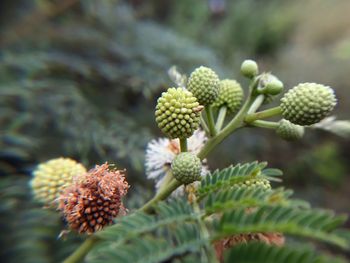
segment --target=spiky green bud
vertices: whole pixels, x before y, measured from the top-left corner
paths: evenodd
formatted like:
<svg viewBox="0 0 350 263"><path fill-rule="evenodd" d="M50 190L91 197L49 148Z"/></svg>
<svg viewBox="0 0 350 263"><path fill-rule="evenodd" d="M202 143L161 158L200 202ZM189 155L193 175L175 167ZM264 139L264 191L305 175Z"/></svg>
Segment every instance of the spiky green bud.
<svg viewBox="0 0 350 263"><path fill-rule="evenodd" d="M314 124L318 122L324 118L332 111L336 104L336 98L334 92L334 90L329 87L320 84L312 83L302 83L293 88L286 93L281 100L280 106L282 113L283 117L288 120L295 124L302 125L304 126Z"/></svg>
<svg viewBox="0 0 350 263"><path fill-rule="evenodd" d="M243 99L243 90L241 86L237 81L228 79L224 79L226 80L221 80L219 84L219 92L218 96L216 100L213 104L214 107L218 107L219 108L223 106L226 106L232 113L236 113L239 109L242 103Z"/></svg>
<svg viewBox="0 0 350 263"><path fill-rule="evenodd" d="M257 63L253 60L245 60L241 65L241 71L242 75L248 78L252 78L256 76L258 73L258 67Z"/></svg>
<svg viewBox="0 0 350 263"><path fill-rule="evenodd" d="M189 184L195 181L200 179L201 173L201 162L199 158L194 154L189 152L185 152L178 154L174 159L171 165L172 170L174 178L180 182L184 184Z"/></svg>
<svg viewBox="0 0 350 263"><path fill-rule="evenodd" d="M33 178L31 181L31 185L34 195L35 199L46 205L51 206L54 201L56 201L60 194L66 187L71 185L73 177L82 175L86 173L86 169L82 164L78 163L74 160L67 158L56 158L40 164L38 166L33 172Z"/></svg>
<svg viewBox="0 0 350 263"><path fill-rule="evenodd" d="M302 138L304 134L304 127L299 125L294 124L287 120L283 119L280 122L279 120L279 124L276 130L277 135L282 138L289 141L293 141L298 140Z"/></svg>
<svg viewBox="0 0 350 263"><path fill-rule="evenodd" d="M207 67L201 66L193 71L190 76L187 87L188 90L191 91L201 105L209 105L214 102L218 95L219 83L219 79L216 73L211 69Z"/></svg>
<svg viewBox="0 0 350 263"><path fill-rule="evenodd" d="M197 130L199 126L199 120L200 112L204 106L200 106L196 98L188 91L181 88L170 88L165 92L163 92L161 97L158 99L155 114L157 124L164 134L173 139L176 138L187 138L191 136L195 130Z"/></svg>

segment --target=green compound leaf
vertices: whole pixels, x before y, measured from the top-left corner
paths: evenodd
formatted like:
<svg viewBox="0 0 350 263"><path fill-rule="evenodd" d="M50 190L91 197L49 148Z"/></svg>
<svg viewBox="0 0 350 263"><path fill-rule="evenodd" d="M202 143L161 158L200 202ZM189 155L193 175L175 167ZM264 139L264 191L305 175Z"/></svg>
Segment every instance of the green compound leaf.
<svg viewBox="0 0 350 263"><path fill-rule="evenodd" d="M229 252L226 257L224 262L247 263L314 263L345 263L346 261L340 258L332 257L325 255L320 254L315 252L312 248L308 247L292 247L286 246L280 247L267 245L263 243L257 243L253 242L248 244L240 244L233 247Z"/></svg>
<svg viewBox="0 0 350 263"><path fill-rule="evenodd" d="M205 177L202 181L197 193L198 197L201 199L210 193L222 189L230 187L234 185L248 180L255 179L260 179L279 180L275 177L282 175L281 171L277 169L263 169L267 166L266 162L259 163L257 162L248 163L243 165L239 164L221 170L217 170Z"/></svg>
<svg viewBox="0 0 350 263"><path fill-rule="evenodd" d="M124 217L117 219L116 224L97 234L100 238L110 240L122 242L127 241L131 238L160 229L162 227L168 226L174 224L192 220L193 221L197 219L197 215L193 211L192 207L188 203L183 200L175 200L167 203L163 202L158 204L156 209L157 215L150 215L143 212L136 212Z"/></svg>
<svg viewBox="0 0 350 263"><path fill-rule="evenodd" d="M309 208L309 204L301 200L297 200L289 199L293 192L293 191L280 188L272 190L267 190L259 187L255 188L243 187L232 187L227 189L213 193L210 193L204 201L204 208L207 214L226 211L230 209L237 208L246 208L266 206L273 206L277 205L286 206L296 206Z"/></svg>
<svg viewBox="0 0 350 263"><path fill-rule="evenodd" d="M264 206L248 211L244 208L240 208L224 213L218 225L219 238L222 236L228 236L236 234L247 233L272 232L278 232L291 235L310 238L336 245L344 249L349 249L349 245L348 241L338 234L332 231L338 226L342 224L346 221L346 216L335 216L332 212L323 210L313 209L302 209L295 207L273 206L275 207Z"/></svg>

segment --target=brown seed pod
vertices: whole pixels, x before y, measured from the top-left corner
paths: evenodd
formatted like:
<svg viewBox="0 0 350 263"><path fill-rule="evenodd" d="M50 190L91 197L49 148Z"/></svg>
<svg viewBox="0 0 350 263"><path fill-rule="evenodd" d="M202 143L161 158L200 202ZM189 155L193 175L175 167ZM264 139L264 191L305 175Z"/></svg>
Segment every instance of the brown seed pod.
<svg viewBox="0 0 350 263"><path fill-rule="evenodd" d="M128 183L125 180L124 171L113 169L111 169L107 162L106 164L98 165L83 176L74 178L74 183L64 191L59 200L59 207L71 229L78 231L80 233L86 233L90 234L99 230L105 226L113 223L113 219L120 214L125 212L125 209L122 203L122 197L126 194L129 187Z"/></svg>

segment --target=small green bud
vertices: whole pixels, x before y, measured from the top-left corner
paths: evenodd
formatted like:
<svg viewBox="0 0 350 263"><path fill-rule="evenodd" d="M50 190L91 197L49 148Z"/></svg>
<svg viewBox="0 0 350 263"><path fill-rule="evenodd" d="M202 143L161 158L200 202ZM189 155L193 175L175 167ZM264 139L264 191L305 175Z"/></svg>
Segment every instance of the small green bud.
<svg viewBox="0 0 350 263"><path fill-rule="evenodd" d="M196 98L192 94L192 93L182 88L169 88L167 91L162 93L162 96L158 99L155 114L157 124L164 134L173 139L176 138L187 138L191 136L195 130L197 130L199 126L199 120L200 112L203 108L203 106L200 106Z"/></svg>
<svg viewBox="0 0 350 263"><path fill-rule="evenodd" d="M245 60L241 65L241 71L242 75L248 78L252 78L256 76L258 73L258 67L257 63L253 60Z"/></svg>
<svg viewBox="0 0 350 263"><path fill-rule="evenodd" d="M266 93L270 95L277 95L283 91L284 86L282 82L277 78L276 77L271 75L271 76L266 84Z"/></svg>
<svg viewBox="0 0 350 263"><path fill-rule="evenodd" d="M216 100L213 104L213 106L219 108L223 106L226 106L232 113L236 113L239 109L242 103L243 99L243 90L241 86L237 81L233 80L226 79L219 82L219 94Z"/></svg>
<svg viewBox="0 0 350 263"><path fill-rule="evenodd" d="M171 165L172 170L174 178L180 182L184 184L189 184L200 179L201 175L201 162L199 158L194 154L189 152L182 152L175 157Z"/></svg>
<svg viewBox="0 0 350 263"><path fill-rule="evenodd" d="M329 87L320 84L312 83L302 83L293 88L286 93L281 100L281 104L280 105L283 117L288 120L295 124L302 125L302 126L315 124L324 118L332 111L335 106L337 101L334 92L334 90Z"/></svg>
<svg viewBox="0 0 350 263"><path fill-rule="evenodd" d="M201 105L209 105L214 102L218 95L219 83L219 79L216 73L211 69L207 67L201 66L193 71L190 76L187 87L188 90L191 91Z"/></svg>
<svg viewBox="0 0 350 263"><path fill-rule="evenodd" d="M302 138L304 134L304 127L299 125L294 124L287 120L283 119L280 122L279 120L279 125L276 130L277 135L283 139L287 140L288 141L293 141L298 140Z"/></svg>

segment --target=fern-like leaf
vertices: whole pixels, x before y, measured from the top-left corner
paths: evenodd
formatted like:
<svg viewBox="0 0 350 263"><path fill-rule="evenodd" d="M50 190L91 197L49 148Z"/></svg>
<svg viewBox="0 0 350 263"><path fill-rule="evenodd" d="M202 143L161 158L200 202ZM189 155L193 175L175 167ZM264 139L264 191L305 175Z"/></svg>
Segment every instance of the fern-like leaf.
<svg viewBox="0 0 350 263"><path fill-rule="evenodd" d="M275 176L279 176L283 173L277 169L264 169L267 165L266 161L261 163L256 162L252 162L243 165L239 164L221 170L217 170L205 177L202 181L197 193L200 199L204 197L210 193L225 188L229 187L241 182L252 179L263 179L276 180Z"/></svg>
<svg viewBox="0 0 350 263"><path fill-rule="evenodd" d="M292 206L309 207L308 203L300 200L294 200L288 198L292 195L293 191L280 188L273 190L268 190L261 188L237 187L232 187L227 189L209 194L205 201L204 206L207 214L224 211L230 209L242 207L256 207L273 205Z"/></svg>
<svg viewBox="0 0 350 263"><path fill-rule="evenodd" d="M339 258L331 257L324 255L316 254L312 248L306 247L302 247L297 248L285 246L281 247L267 245L263 243L251 243L247 244L243 244L237 245L231 249L226 258L225 262L246 263L311 263L345 263L345 261Z"/></svg>
<svg viewBox="0 0 350 263"><path fill-rule="evenodd" d="M117 263L131 262L136 263L151 263L162 262L171 258L179 256L185 253L198 253L203 246L209 243L210 241L200 236L200 232L197 225L193 224L183 224L177 226L172 230L168 239L161 238L157 238L148 235L142 238L134 238L123 244L116 242L110 243L104 247L104 243L92 253L88 262L92 262L97 263L102 262L106 263L110 262Z"/></svg>
<svg viewBox="0 0 350 263"><path fill-rule="evenodd" d="M344 249L348 249L349 247L347 240L332 232L332 230L346 221L346 216L336 216L331 212L323 210L311 209L306 210L294 207L288 207L278 206L272 207L264 206L248 212L245 208L239 208L229 212L224 213L218 226L218 230L221 235L229 236L234 234L268 232L279 232L292 235L316 239L336 245Z"/></svg>
<svg viewBox="0 0 350 263"><path fill-rule="evenodd" d="M103 231L98 234L100 238L105 239L122 242L143 234L148 233L161 228L162 227L176 223L179 224L179 223L191 220L193 221L196 220L196 214L194 214L192 207L186 202L182 200L175 200L168 203L159 203L156 209L158 215L150 215L143 212L136 212L127 216L123 217L115 222L117 223Z"/></svg>

